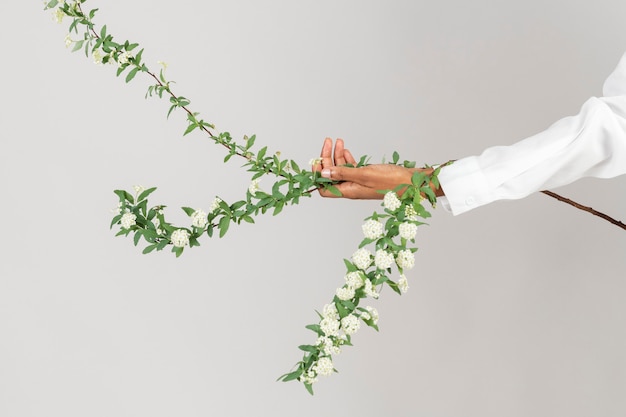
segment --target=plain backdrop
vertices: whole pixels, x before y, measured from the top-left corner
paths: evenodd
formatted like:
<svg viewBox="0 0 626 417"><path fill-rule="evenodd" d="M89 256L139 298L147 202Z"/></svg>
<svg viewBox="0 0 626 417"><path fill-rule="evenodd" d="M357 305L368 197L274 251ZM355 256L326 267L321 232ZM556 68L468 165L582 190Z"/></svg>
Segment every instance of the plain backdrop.
<svg viewBox="0 0 626 417"><path fill-rule="evenodd" d="M180 205L207 209L216 194L233 201L244 194L250 180L238 161L222 164L223 152L198 133L181 138L187 123L179 112L165 120L168 102L143 99L149 80L139 76L128 86L107 66L96 66L81 53L70 54L63 43L69 21L57 26L38 0L7 3L2 27L0 126L0 417L241 416L408 416L412 417L503 416L622 416L626 414L626 232L538 193L516 202L498 202L457 217L437 208L429 226L419 229L417 267L409 274L410 292L401 298L387 290L373 305L381 312L380 333L364 327L335 362L340 374L319 381L313 398L299 384L274 382L301 357L297 345L314 341L306 328L343 280L343 261L357 248L362 220L378 207L377 203L310 198L276 216L259 217L256 225L235 226L224 239L207 239L178 259L166 251L144 256L130 239L116 238L109 228L116 188L159 186L151 201L168 206L168 217L185 224ZM368 154L374 163L398 150L403 158L431 164L482 152L488 146L510 144L543 130L560 118L576 113L587 97L600 95L602 84L626 49L626 4L623 0L431 1L240 1L89 0L84 7L102 9L95 19L119 39L140 42L149 66L165 60L177 93L191 98L193 109L236 137L256 133L259 145L305 164L318 154L323 137L342 137L355 155ZM626 218L625 177L608 180L585 179L556 191L619 218Z"/></svg>

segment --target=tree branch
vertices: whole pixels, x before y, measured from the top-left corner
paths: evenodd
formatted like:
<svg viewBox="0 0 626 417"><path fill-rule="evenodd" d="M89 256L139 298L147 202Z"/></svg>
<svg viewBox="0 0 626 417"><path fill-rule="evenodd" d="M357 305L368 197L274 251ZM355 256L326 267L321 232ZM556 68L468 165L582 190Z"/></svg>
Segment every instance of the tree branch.
<svg viewBox="0 0 626 417"><path fill-rule="evenodd" d="M605 220L625 230L626 230L626 224L613 218L590 207L582 205L576 202L550 191L545 190L541 192L547 195L560 201L570 205L581 210L588 212Z"/></svg>

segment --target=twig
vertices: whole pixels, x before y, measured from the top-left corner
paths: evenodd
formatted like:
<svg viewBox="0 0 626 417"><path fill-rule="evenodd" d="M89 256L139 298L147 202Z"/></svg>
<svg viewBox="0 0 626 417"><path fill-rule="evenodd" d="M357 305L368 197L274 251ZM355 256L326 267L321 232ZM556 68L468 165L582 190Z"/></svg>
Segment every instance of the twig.
<svg viewBox="0 0 626 417"><path fill-rule="evenodd" d="M545 190L541 192L560 201L570 205L581 210L588 212L605 220L625 230L626 230L626 224L623 223L609 216L590 207L582 205L576 202L550 191Z"/></svg>

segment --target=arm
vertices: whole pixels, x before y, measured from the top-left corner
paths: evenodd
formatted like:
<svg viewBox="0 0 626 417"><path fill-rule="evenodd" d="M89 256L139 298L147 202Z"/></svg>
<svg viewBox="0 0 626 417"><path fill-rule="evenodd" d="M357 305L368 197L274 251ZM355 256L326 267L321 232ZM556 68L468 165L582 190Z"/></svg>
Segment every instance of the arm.
<svg viewBox="0 0 626 417"><path fill-rule="evenodd" d="M445 208L457 215L497 200L522 198L537 191L566 185L584 177L609 178L626 173L626 54L617 68L604 84L603 97L590 99L583 105L579 114L560 120L541 133L511 145L489 148L480 155L461 159L449 166L442 168L439 178L447 196L441 200Z"/></svg>

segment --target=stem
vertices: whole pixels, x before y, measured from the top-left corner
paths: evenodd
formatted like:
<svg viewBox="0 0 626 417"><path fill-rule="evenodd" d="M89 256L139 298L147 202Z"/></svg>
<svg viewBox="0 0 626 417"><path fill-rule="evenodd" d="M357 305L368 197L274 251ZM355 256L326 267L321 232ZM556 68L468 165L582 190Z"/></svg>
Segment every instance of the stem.
<svg viewBox="0 0 626 417"><path fill-rule="evenodd" d="M547 195L560 201L570 205L578 209L588 212L605 220L625 230L626 230L626 224L623 223L609 216L590 207L582 205L574 201L564 197L560 195L550 191L545 190L541 192Z"/></svg>

